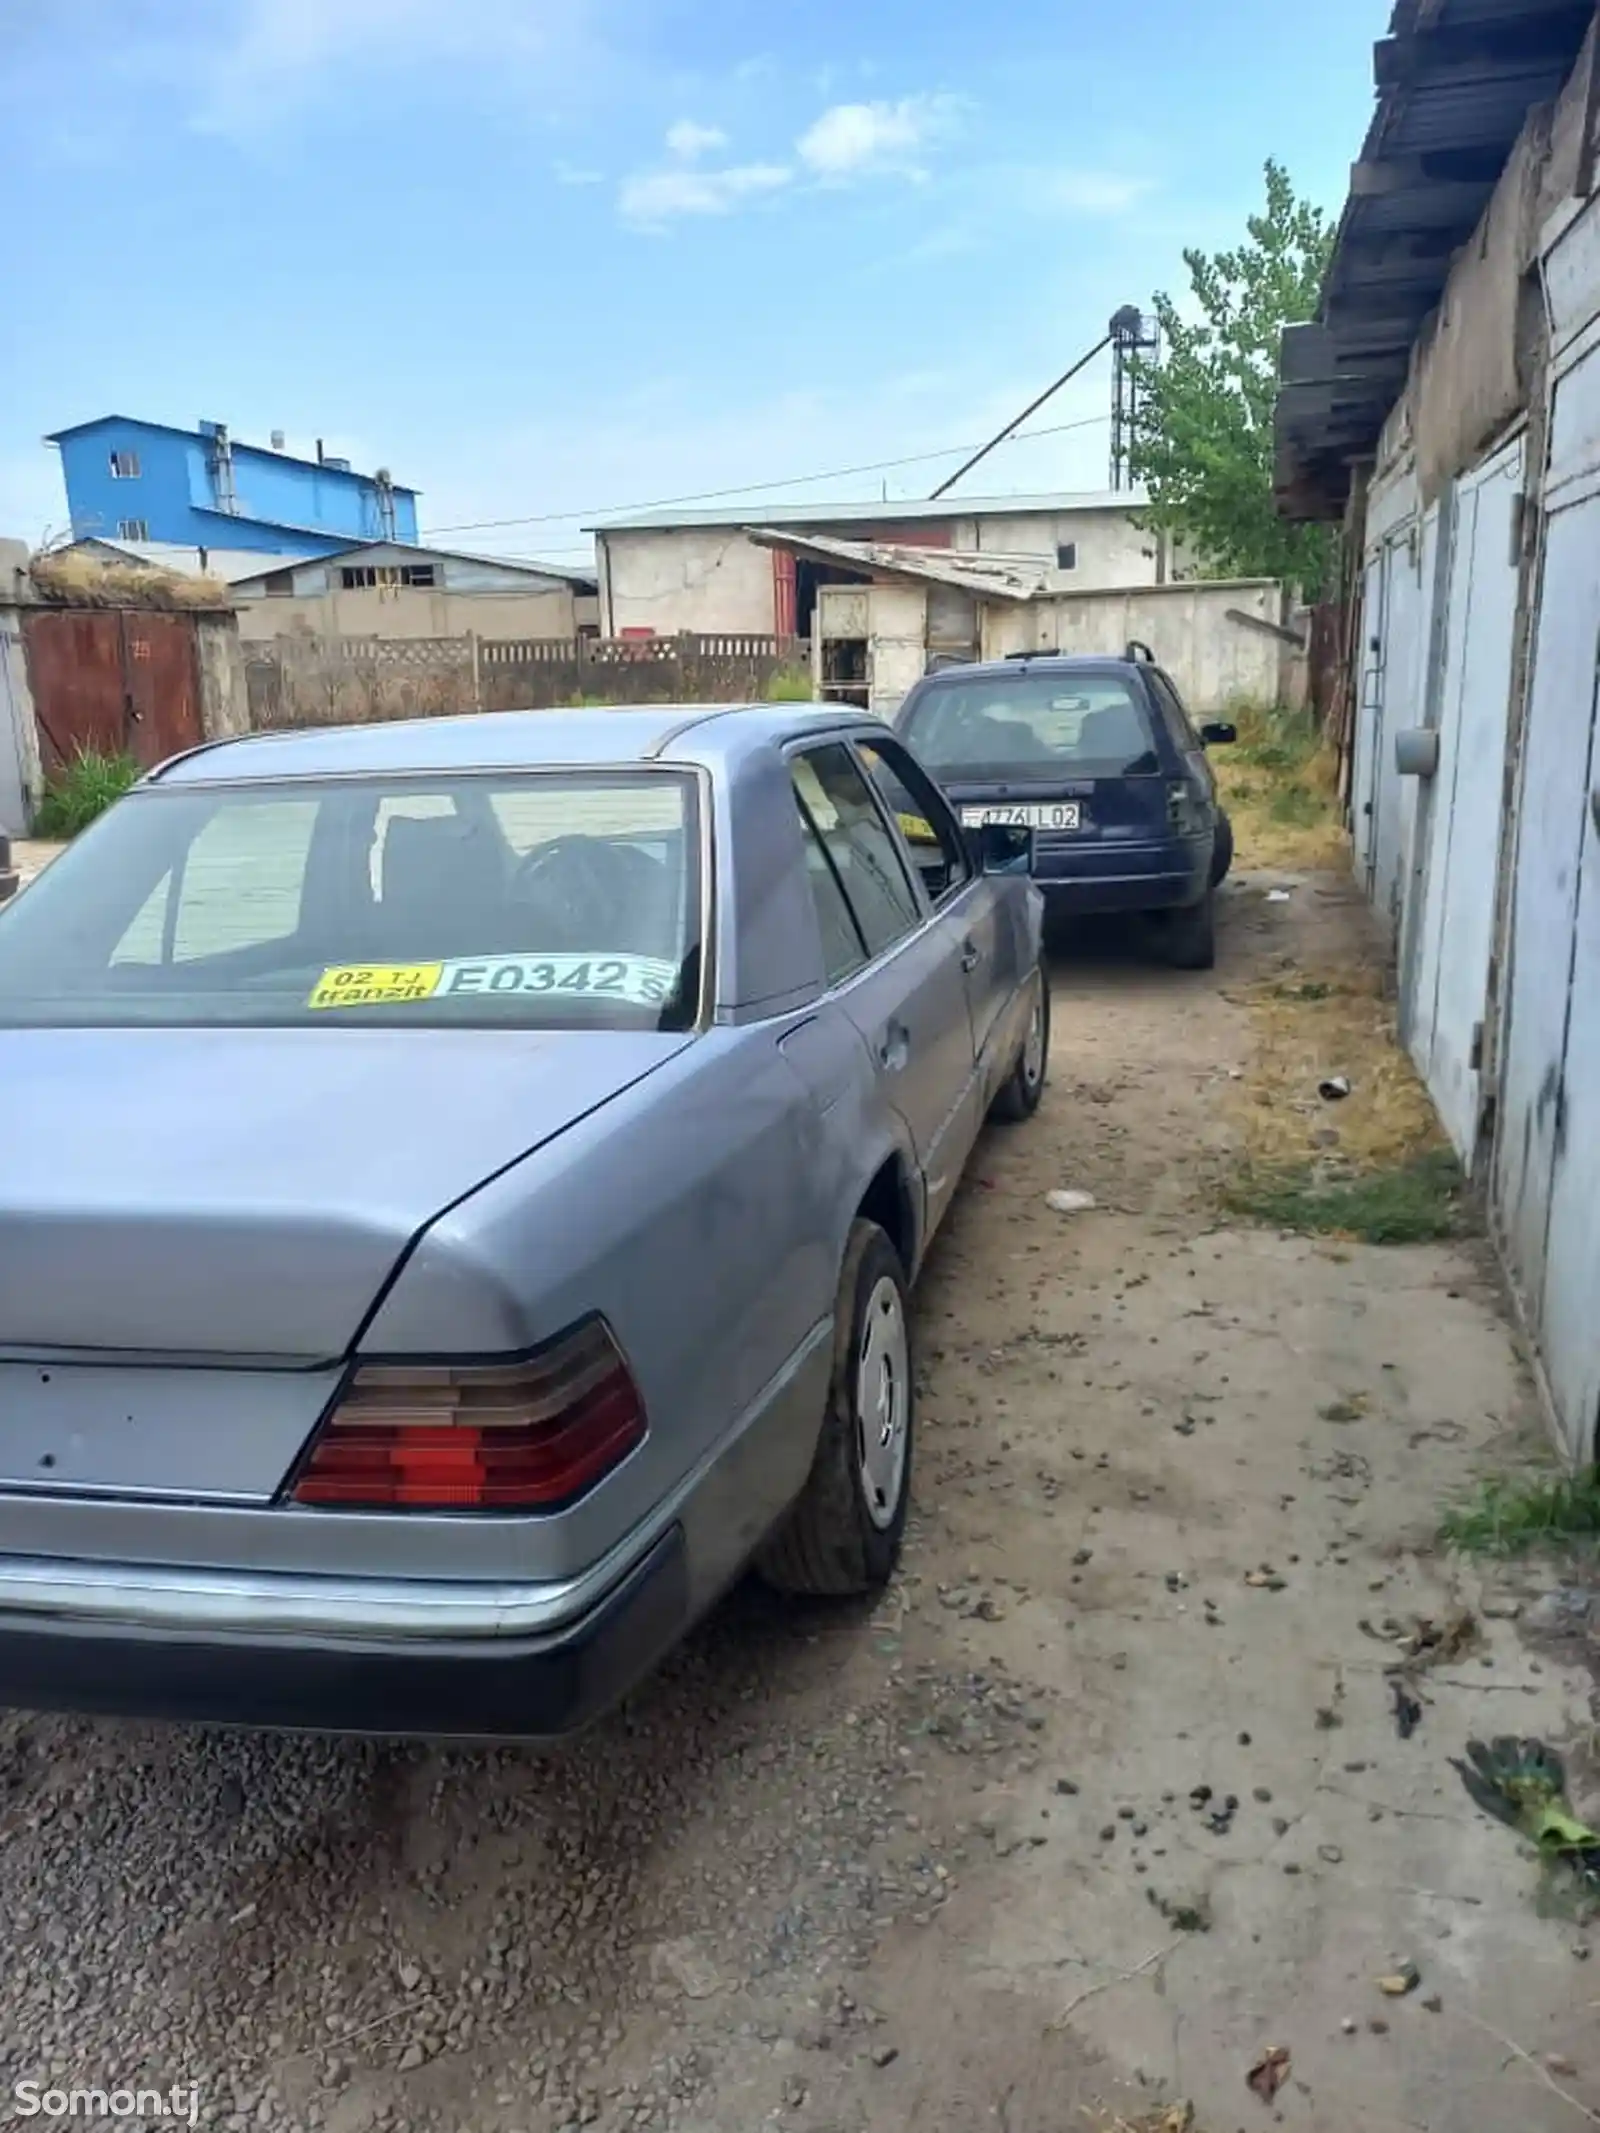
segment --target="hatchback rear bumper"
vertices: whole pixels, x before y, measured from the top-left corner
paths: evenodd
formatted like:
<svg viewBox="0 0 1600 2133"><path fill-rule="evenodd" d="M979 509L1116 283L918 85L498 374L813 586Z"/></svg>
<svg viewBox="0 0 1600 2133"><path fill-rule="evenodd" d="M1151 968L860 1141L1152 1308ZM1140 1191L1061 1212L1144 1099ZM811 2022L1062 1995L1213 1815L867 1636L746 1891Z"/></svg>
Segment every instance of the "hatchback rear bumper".
<svg viewBox="0 0 1600 2133"><path fill-rule="evenodd" d="M240 1614L190 1626L86 1602L41 1604L43 1580L18 1577L21 1566L0 1566L0 1704L108 1715L383 1736L554 1739L575 1732L610 1708L662 1658L688 1625L690 1584L683 1531L674 1525L611 1587L570 1619L536 1628L523 1626L544 1613L536 1587L519 1609L513 1589L456 1587L438 1597L437 1635L422 1633L428 1586L413 1584L406 1633L332 1634L325 1619L310 1627L251 1628ZM137 1588L142 1573L129 1568L129 1587Z"/></svg>
<svg viewBox="0 0 1600 2133"><path fill-rule="evenodd" d="M1209 837L1146 844L1058 845L1046 841L1036 845L1034 880L1045 896L1047 913L1054 915L1094 915L1170 909L1198 903L1208 887L1213 843Z"/></svg>

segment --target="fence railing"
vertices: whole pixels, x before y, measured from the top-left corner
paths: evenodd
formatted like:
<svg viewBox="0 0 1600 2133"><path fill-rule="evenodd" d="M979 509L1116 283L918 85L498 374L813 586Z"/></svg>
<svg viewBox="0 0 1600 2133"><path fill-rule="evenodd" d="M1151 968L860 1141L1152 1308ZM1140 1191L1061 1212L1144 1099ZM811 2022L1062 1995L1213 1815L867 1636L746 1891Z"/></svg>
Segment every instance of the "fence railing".
<svg viewBox="0 0 1600 2133"><path fill-rule="evenodd" d="M808 664L808 646L801 640L768 635L686 633L668 637L494 640L471 636L423 639L327 638L301 632L243 644L251 722L256 729L354 723L485 710L536 709L582 704L761 700L778 674Z"/></svg>

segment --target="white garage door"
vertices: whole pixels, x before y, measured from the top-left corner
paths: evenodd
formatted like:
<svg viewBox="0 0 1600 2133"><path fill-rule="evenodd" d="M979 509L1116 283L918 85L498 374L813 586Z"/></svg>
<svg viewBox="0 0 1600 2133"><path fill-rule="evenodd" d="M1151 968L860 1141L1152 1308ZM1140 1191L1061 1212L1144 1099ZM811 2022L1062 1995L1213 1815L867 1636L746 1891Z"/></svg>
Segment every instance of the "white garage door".
<svg viewBox="0 0 1600 2133"><path fill-rule="evenodd" d="M1593 202L1546 262L1559 357L1552 404L1544 564L1522 775L1500 1129L1496 1163L1497 1212L1509 1261L1537 1340L1563 1433L1575 1455L1593 1457L1600 1408L1600 765L1596 753L1596 701L1600 678L1600 213Z"/></svg>
<svg viewBox="0 0 1600 2133"><path fill-rule="evenodd" d="M1513 553L1516 501L1523 479L1523 447L1519 438L1462 480L1456 495L1439 718L1440 758L1429 801L1430 815L1413 1007L1409 1021L1410 1048L1456 1150L1470 1164L1477 1136L1480 1080L1474 1047L1486 1010L1494 927L1518 572Z"/></svg>

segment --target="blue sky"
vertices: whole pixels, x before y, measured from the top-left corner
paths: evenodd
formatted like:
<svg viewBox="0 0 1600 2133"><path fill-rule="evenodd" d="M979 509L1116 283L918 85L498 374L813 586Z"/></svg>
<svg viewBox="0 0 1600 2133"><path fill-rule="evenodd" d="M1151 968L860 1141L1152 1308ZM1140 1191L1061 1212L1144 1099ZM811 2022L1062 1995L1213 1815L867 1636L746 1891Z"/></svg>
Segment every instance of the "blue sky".
<svg viewBox="0 0 1600 2133"><path fill-rule="evenodd" d="M1181 248L1234 242L1274 154L1304 191L1336 210L1371 110L1371 51L1389 0L1304 10L1267 0L1011 0L809 0L230 0L0 0L0 188L11 203L0 327L0 532L36 539L65 518L57 461L42 433L105 412L226 420L239 438L326 444L421 488L423 525L469 548L577 559L580 519L660 498L757 482L809 498L926 495L955 457L792 489L787 478L981 441L1098 336L1115 306L1182 283ZM1004 448L968 489L986 493L1104 485L1108 383L1103 362L1037 420L1083 426Z"/></svg>

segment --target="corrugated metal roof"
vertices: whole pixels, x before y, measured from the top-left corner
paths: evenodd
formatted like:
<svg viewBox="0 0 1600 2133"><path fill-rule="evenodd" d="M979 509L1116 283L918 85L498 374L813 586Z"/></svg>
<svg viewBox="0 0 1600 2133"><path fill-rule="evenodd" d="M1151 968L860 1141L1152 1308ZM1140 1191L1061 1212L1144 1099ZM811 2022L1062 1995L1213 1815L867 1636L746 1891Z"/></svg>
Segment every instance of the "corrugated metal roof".
<svg viewBox="0 0 1600 2133"><path fill-rule="evenodd" d="M654 511L604 520L583 530L597 533L706 527L740 528L757 511L763 524L823 529L838 524L868 522L883 525L929 521L951 521L974 517L1138 510L1148 501L1143 489L1122 492L1048 493L999 497L861 501L844 503L752 505L748 502L707 509Z"/></svg>
<svg viewBox="0 0 1600 2133"><path fill-rule="evenodd" d="M1403 386L1410 349L1440 298L1457 250L1475 229L1532 108L1557 96L1577 60L1595 15L1594 0L1396 0L1387 37L1373 52L1378 99L1343 212L1316 322L1285 334L1276 424L1278 500L1287 516L1309 519L1338 517L1349 494L1352 465L1371 457L1384 420Z"/></svg>
<svg viewBox="0 0 1600 2133"><path fill-rule="evenodd" d="M598 582L595 569L584 570L528 558L481 554L426 544L384 539L371 539L347 543L333 550L319 550L300 558L256 556L249 577L264 576L293 566L295 562L336 561L346 565L361 554L382 550L393 551L423 560L462 561L560 581L594 590Z"/></svg>
<svg viewBox="0 0 1600 2133"><path fill-rule="evenodd" d="M952 586L977 596L1027 602L1059 588L1055 580L1062 576L1043 559L931 548L884 541L854 541L834 536L805 534L768 526L747 526L742 529L756 545L780 548L861 571L865 575L883 574Z"/></svg>

